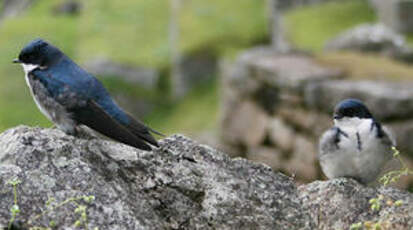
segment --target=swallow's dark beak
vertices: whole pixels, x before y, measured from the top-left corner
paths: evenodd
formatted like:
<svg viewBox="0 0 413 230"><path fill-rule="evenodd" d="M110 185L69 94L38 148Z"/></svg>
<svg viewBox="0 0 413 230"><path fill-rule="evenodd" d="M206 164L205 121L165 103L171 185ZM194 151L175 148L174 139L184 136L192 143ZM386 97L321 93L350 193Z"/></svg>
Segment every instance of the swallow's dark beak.
<svg viewBox="0 0 413 230"><path fill-rule="evenodd" d="M18 59L17 58L13 60L12 63L18 64L19 63L23 63Z"/></svg>

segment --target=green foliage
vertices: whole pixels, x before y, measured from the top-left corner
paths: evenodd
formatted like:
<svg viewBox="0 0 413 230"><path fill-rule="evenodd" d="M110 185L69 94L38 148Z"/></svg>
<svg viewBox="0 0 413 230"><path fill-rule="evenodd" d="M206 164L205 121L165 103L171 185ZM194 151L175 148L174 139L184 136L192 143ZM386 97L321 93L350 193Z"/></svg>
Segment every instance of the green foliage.
<svg viewBox="0 0 413 230"><path fill-rule="evenodd" d="M358 80L363 79L388 79L394 81L401 81L410 80L413 73L413 67L387 57L370 54L355 52L342 51L338 52L320 53L316 55L316 59L320 64L344 70L349 78ZM357 62L357 65L353 64ZM380 68L376 67L380 66Z"/></svg>
<svg viewBox="0 0 413 230"><path fill-rule="evenodd" d="M387 173L379 179L379 182L386 186L390 183L398 181L400 177L404 176L413 175L413 171L409 169L405 162L401 159L399 150L393 146L392 149L393 153L393 157L397 159L401 163L402 167L400 170L395 170ZM350 230L364 230L362 229L371 230L390 229L391 224L390 219L387 215L389 214L387 212L386 215L382 217L377 221L367 221L355 223L350 226ZM376 197L369 200L370 210L374 212L379 212L383 206L394 207L399 207L403 205L403 200L397 200L395 201L381 194Z"/></svg>
<svg viewBox="0 0 413 230"><path fill-rule="evenodd" d="M345 1L335 1L313 6L299 8L292 10L285 15L286 28L288 28L288 33L289 37L298 48L317 52L322 50L325 44L325 42L337 35L341 32L354 26L361 23L372 22L376 20L376 18L373 9L369 8L367 0L347 0Z"/></svg>
<svg viewBox="0 0 413 230"><path fill-rule="evenodd" d="M393 183L399 180L401 178L399 177L413 175L413 170L409 169L409 168L403 160L401 159L399 150L398 150L394 147L392 147L393 151L393 157L397 159L401 164L402 165L401 169L397 170L391 171L382 176L379 181L385 186L391 183Z"/></svg>
<svg viewBox="0 0 413 230"><path fill-rule="evenodd" d="M86 230L88 230L88 225L87 206L85 205L80 204L79 201L83 201L87 204L91 204L95 199L96 198L92 195L88 195L90 196L82 195L84 196L72 197L71 197L63 201L64 202L57 203L55 199L52 197L47 200L45 205L46 209L41 213L35 216L27 222L31 226L33 222L38 219L47 215L47 214L55 212L58 208L68 205L70 203L74 205L76 207L74 211L75 214L79 215L79 218L72 224L76 227L82 227ZM49 227L53 228L56 224L54 220L50 220L48 228Z"/></svg>
<svg viewBox="0 0 413 230"><path fill-rule="evenodd" d="M219 99L217 82L213 81L212 82L205 84L194 89L183 101L173 104L167 106L163 106L157 109L145 119L146 123L155 129L165 134L171 134L177 132L189 135L193 134L197 131L202 130L213 130L218 120L218 104Z"/></svg>
<svg viewBox="0 0 413 230"><path fill-rule="evenodd" d="M19 212L20 214L20 209L18 205L17 190L17 185L21 183L21 180L20 180L16 178L11 180L10 180L6 183L12 186L13 190L13 204L10 210L11 214L11 218L9 221L8 229L11 229L14 222L18 214Z"/></svg>
<svg viewBox="0 0 413 230"><path fill-rule="evenodd" d="M169 6L169 0L149 1L121 0L123 1L91 0L84 2L87 13L80 16L79 23L80 23L79 56L80 60L86 60L92 56L107 56L115 60L128 63L165 68L169 62L168 31L170 13ZM207 1L197 0L187 1L183 0L179 19L181 35L181 47L184 52L189 52L203 48L214 49L219 52L235 47L245 47L259 37L263 37L267 32L264 1L248 0L211 0Z"/></svg>
<svg viewBox="0 0 413 230"><path fill-rule="evenodd" d="M49 214L53 212L57 209L66 205L70 203L76 206L74 213L79 215L79 217L74 223L74 227L82 227L86 230L88 230L88 225L87 206L79 203L81 201L87 204L91 204L96 198L92 195L88 196L84 195L83 196L71 197L62 202L57 203L55 199L52 197L47 200L45 205L46 209L28 221L27 225L31 226L34 221ZM9 221L8 229L12 229L12 226L15 221L18 214L21 211L18 204L18 198L17 187L22 181L17 178L10 180L6 183L11 185L13 190L13 204L10 210L11 214L11 218ZM54 220L49 221L49 226L45 227L36 226L30 227L30 230L49 230L57 226ZM98 230L97 226L93 230Z"/></svg>

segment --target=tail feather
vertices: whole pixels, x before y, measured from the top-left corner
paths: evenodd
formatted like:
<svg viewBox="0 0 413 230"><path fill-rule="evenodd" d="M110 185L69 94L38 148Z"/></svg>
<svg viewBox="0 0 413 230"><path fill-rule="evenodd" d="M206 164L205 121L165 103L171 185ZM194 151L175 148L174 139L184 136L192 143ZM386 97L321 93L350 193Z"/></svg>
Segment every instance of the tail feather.
<svg viewBox="0 0 413 230"><path fill-rule="evenodd" d="M161 135L163 136L164 135L148 127L138 120L135 119L129 115L128 116L129 120L129 124L126 126L125 126L130 132L146 141L151 144L157 147L159 147L159 145L155 138L152 136L150 132L152 132L156 134Z"/></svg>

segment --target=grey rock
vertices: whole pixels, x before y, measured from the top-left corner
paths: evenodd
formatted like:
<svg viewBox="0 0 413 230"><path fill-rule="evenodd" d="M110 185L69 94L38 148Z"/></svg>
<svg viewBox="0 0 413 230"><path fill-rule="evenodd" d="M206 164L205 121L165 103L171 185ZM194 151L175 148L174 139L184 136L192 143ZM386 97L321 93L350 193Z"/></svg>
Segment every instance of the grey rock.
<svg viewBox="0 0 413 230"><path fill-rule="evenodd" d="M157 70L147 68L131 66L119 63L114 62L110 60L103 58L96 58L96 59L88 61L84 64L84 68L91 73L100 77L118 77L124 81L130 83L139 85L141 87L148 89L154 89L156 86L159 79L159 74Z"/></svg>
<svg viewBox="0 0 413 230"><path fill-rule="evenodd" d="M160 148L147 153L115 142L96 139L79 139L54 129L30 128L22 126L6 131L0 135L0 206L0 224L6 225L11 216L9 210L13 202L13 194L11 186L5 183L12 178L18 178L23 182L17 186L18 205L21 211L16 218L25 224L46 209L46 201L52 197L59 203L69 198L85 195L93 195L96 199L89 204L79 200L77 204L86 205L89 230L95 227L102 229L313 229L314 225L308 210L303 210L296 188L292 179L273 171L267 166L250 162L243 159L231 159L226 155L207 146L200 145L185 137L177 135L160 140ZM47 226L52 219L59 229L74 229L73 223L81 216L75 212L76 205L70 202L34 221L29 226Z"/></svg>
<svg viewBox="0 0 413 230"><path fill-rule="evenodd" d="M303 185L299 187L300 194L300 198L303 202L303 206L312 210L311 217L316 221L317 229L349 229L351 225L360 222L371 221L376 222L381 221L389 224L388 227L381 229L411 229L413 225L413 194L406 192L400 192L399 190L391 188L381 188L377 189L363 186L351 179L336 179L325 182L317 181L310 184ZM369 200L377 197L382 194L384 198L380 210L376 211L371 210ZM390 206L386 204L387 200L395 201L400 200L404 203L400 206Z"/></svg>
<svg viewBox="0 0 413 230"><path fill-rule="evenodd" d="M302 181L310 181L314 178L317 178L318 172L318 168L316 167L318 163L317 156L317 148L316 142L304 136L296 135L294 142L294 147L290 158L287 162L287 171L293 175L297 180Z"/></svg>
<svg viewBox="0 0 413 230"><path fill-rule="evenodd" d="M257 47L242 53L237 59L234 63L229 64L228 62L224 64L222 74L224 81L224 85L225 89L228 87L234 90L239 93L241 97L255 93L260 87L260 83L255 79L252 76L250 68L250 63L254 61L258 57L269 57L275 55L276 51L271 47Z"/></svg>
<svg viewBox="0 0 413 230"><path fill-rule="evenodd" d="M344 75L340 70L332 68L324 67L316 63L311 57L297 54L276 54L269 56L255 56L251 58L249 63L251 71L251 75L261 82L283 90L291 90L298 93L301 93L306 84L310 82L327 80L340 78Z"/></svg>
<svg viewBox="0 0 413 230"><path fill-rule="evenodd" d="M276 51L271 47L262 46L254 48L242 53L236 61L232 64L225 63L224 67L222 68L224 107L232 107L227 105L226 101L229 95L228 102L233 103L249 98L258 102L257 104L261 106L267 113L271 114L275 113L280 103L285 102L295 104L302 102L301 97L302 91L309 82L329 80L341 78L344 74L339 70L322 66L317 63L310 57L306 55L295 53L280 53Z"/></svg>
<svg viewBox="0 0 413 230"><path fill-rule="evenodd" d="M413 91L411 90L413 87L413 82L395 82L373 81L364 80L360 81L335 80L333 81L320 82L308 85L305 91L305 98L307 106L317 108L326 111L331 112L335 104L341 100L347 98L357 98L365 102L374 115L381 120L385 120L411 118L413 111Z"/></svg>
<svg viewBox="0 0 413 230"><path fill-rule="evenodd" d="M278 114L285 122L296 130L300 130L301 132L313 137L317 137L321 136L324 131L330 128L333 124L332 116L325 113L321 113L318 111L307 109L302 108L295 106L285 106L278 109Z"/></svg>
<svg viewBox="0 0 413 230"><path fill-rule="evenodd" d="M281 171L285 168L284 167L282 159L284 157L282 153L278 150L273 148L260 146L261 147L255 147L249 148L246 155L247 159L256 162L265 164L269 166L275 171Z"/></svg>
<svg viewBox="0 0 413 230"><path fill-rule="evenodd" d="M0 135L0 207L0 225L5 226L10 218L9 210L14 201L12 187L6 182L13 178L18 178L22 181L17 186L17 201L21 211L17 217L24 227L47 226L53 219L58 229L75 229L73 224L81 215L75 212L76 205L70 202L35 220L28 226L27 222L46 209L46 201L53 197L58 202L82 195L94 195L96 199L91 204L81 200L76 203L86 206L89 230L96 226L100 229L338 229L348 229L351 224L363 221L381 221L390 225L389 229L410 229L413 225L413 194L395 189L366 187L350 179L339 179L323 182L319 181L296 188L293 180L281 174L273 172L269 167L242 159L231 159L223 153L179 135L171 136L160 141L161 147L151 152L145 152L120 144L91 137L84 139L74 138L54 129L29 128L22 126L6 131ZM368 201L382 194L384 198L380 211L371 211ZM402 200L402 205L393 207L384 203L388 201Z"/></svg>
<svg viewBox="0 0 413 230"><path fill-rule="evenodd" d="M268 124L268 115L259 107L250 101L244 101L236 108L230 113L227 113L225 118L222 122L223 129L222 130L222 134L226 142L234 144L238 144L242 143L248 146L256 146L260 144L264 141Z"/></svg>
<svg viewBox="0 0 413 230"><path fill-rule="evenodd" d="M348 49L362 51L373 51L378 52L383 51L388 49L392 49L402 47L405 43L404 37L384 25L380 24L362 24L348 30L342 33L335 38L327 44L326 48L331 50L335 50Z"/></svg>
<svg viewBox="0 0 413 230"><path fill-rule="evenodd" d="M328 50L352 50L364 52L375 52L408 62L413 60L413 51L406 43L403 35L399 34L382 24L362 24L346 31L337 36L327 43L326 48Z"/></svg>
<svg viewBox="0 0 413 230"><path fill-rule="evenodd" d="M295 133L294 129L287 124L281 119L276 117L270 119L270 121L268 127L268 133L269 139L271 142L273 144L278 148L285 152L291 152L293 148L294 143Z"/></svg>

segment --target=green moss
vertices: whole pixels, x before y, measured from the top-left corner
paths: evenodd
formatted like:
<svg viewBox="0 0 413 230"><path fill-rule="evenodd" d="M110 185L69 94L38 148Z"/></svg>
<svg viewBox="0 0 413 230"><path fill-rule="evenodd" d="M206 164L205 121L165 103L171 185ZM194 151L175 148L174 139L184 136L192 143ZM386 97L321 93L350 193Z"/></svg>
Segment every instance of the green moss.
<svg viewBox="0 0 413 230"><path fill-rule="evenodd" d="M326 42L337 35L341 32L354 26L361 23L374 22L376 19L373 9L370 8L366 0L347 0L345 1L335 1L313 6L294 9L289 12L285 15L286 28L288 28L288 35L294 44L299 48L317 52L322 50Z"/></svg>

